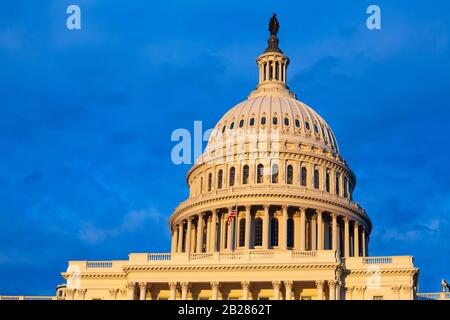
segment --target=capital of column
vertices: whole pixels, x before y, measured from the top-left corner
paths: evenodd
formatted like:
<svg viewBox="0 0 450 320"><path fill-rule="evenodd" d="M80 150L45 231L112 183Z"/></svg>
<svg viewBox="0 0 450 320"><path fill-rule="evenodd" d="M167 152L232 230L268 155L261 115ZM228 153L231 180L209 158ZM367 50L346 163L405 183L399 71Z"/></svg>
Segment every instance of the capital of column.
<svg viewBox="0 0 450 320"><path fill-rule="evenodd" d="M291 289L293 285L293 281L289 280L285 281L284 280L284 284L285 288L290 289Z"/></svg>
<svg viewBox="0 0 450 320"><path fill-rule="evenodd" d="M134 289L136 284L135 282L129 282L126 284L126 288L129 290Z"/></svg>
<svg viewBox="0 0 450 320"><path fill-rule="evenodd" d="M214 290L216 290L220 288L220 282L215 281L211 281L213 282L210 282L211 288Z"/></svg>
<svg viewBox="0 0 450 320"><path fill-rule="evenodd" d="M178 283L176 282L170 282L168 283L170 290L176 290Z"/></svg>
<svg viewBox="0 0 450 320"><path fill-rule="evenodd" d="M315 283L317 288L322 288L324 287L324 283L326 283L322 280L316 280Z"/></svg>
<svg viewBox="0 0 450 320"><path fill-rule="evenodd" d="M109 294L112 296L116 296L119 291L119 289L115 288L117 289L111 289L109 290Z"/></svg>
<svg viewBox="0 0 450 320"><path fill-rule="evenodd" d="M248 281L242 281L241 284L243 290L249 290L250 288L250 282Z"/></svg>
<svg viewBox="0 0 450 320"><path fill-rule="evenodd" d="M182 289L182 290L186 290L187 289L190 287L190 283L188 282L181 282L180 285Z"/></svg>
<svg viewBox="0 0 450 320"><path fill-rule="evenodd" d="M272 280L272 285L274 289L279 289L281 284L281 281L275 280L273 282Z"/></svg>
<svg viewBox="0 0 450 320"><path fill-rule="evenodd" d="M338 281L336 280L329 280L328 282L328 286L333 289L336 288L337 284L338 286Z"/></svg>
<svg viewBox="0 0 450 320"><path fill-rule="evenodd" d="M245 208L246 212L250 212L251 210L251 205L246 205Z"/></svg>
<svg viewBox="0 0 450 320"><path fill-rule="evenodd" d="M147 283L145 282L139 282L139 288L142 290L147 289Z"/></svg>

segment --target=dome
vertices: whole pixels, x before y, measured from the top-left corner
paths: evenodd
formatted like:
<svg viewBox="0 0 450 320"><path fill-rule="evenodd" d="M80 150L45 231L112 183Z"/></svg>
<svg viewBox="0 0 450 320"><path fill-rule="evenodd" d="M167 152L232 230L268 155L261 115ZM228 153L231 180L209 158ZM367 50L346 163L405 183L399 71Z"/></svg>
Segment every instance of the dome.
<svg viewBox="0 0 450 320"><path fill-rule="evenodd" d="M277 34L271 34L267 49L256 60L259 76L258 86L244 101L231 108L217 123L212 131L206 149L189 171L186 178L189 188L189 197L178 205L171 217L169 223L172 234L172 252L187 252L194 251L198 254L242 250L253 250L266 254L272 250L292 250L296 252L328 250L338 250L343 257L350 255L349 246L353 243L357 243L353 255L366 255L358 249L359 239L364 244L371 230L371 222L364 209L352 200L357 178L340 154L335 135L322 117L310 107L296 99L296 95L288 88L286 74L290 59L279 49ZM353 238L340 236L353 227ZM236 227L229 223L234 216L237 220Z"/></svg>
<svg viewBox="0 0 450 320"><path fill-rule="evenodd" d="M328 124L312 108L290 96L281 94L261 94L250 98L240 103L228 111L220 120L215 127L214 133L210 139L210 143L215 141L217 137L233 130L239 130L245 134L249 129L262 130L279 130L280 136L280 140L283 140L299 144L314 146L334 155L339 153L337 143L334 135Z"/></svg>

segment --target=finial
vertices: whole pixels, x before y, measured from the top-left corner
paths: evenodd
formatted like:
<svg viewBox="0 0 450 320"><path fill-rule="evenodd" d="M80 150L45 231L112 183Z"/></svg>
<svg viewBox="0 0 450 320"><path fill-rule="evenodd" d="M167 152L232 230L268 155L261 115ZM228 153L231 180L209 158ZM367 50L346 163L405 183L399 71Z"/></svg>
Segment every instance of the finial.
<svg viewBox="0 0 450 320"><path fill-rule="evenodd" d="M278 52L282 53L278 46L279 42L278 36L277 36L280 27L279 22L277 18L277 14L275 13L274 12L269 22L269 27L270 37L268 41L268 46L265 52Z"/></svg>

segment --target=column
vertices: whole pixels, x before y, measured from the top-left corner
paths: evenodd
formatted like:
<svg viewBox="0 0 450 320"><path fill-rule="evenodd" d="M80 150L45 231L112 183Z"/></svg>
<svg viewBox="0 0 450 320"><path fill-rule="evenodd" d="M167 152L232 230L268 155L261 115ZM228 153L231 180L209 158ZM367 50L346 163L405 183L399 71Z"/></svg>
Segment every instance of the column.
<svg viewBox="0 0 450 320"><path fill-rule="evenodd" d="M178 228L174 227L172 231L172 235L171 252L173 253L177 252L177 248L178 234Z"/></svg>
<svg viewBox="0 0 450 320"><path fill-rule="evenodd" d="M296 250L300 250L300 241L301 237L300 232L300 213L296 212L295 212L293 216L294 222L294 249Z"/></svg>
<svg viewBox="0 0 450 320"><path fill-rule="evenodd" d="M323 300L323 293L324 281L320 280L318 280L314 283L316 283L317 291L317 296L318 300Z"/></svg>
<svg viewBox="0 0 450 320"><path fill-rule="evenodd" d="M191 228L191 242L190 246L191 253L195 253L196 251L196 230L195 225L192 225Z"/></svg>
<svg viewBox="0 0 450 320"><path fill-rule="evenodd" d="M246 211L246 218L245 223L246 221L245 228L245 249L249 250L250 249L251 233L251 206L247 206L245 207Z"/></svg>
<svg viewBox="0 0 450 320"><path fill-rule="evenodd" d="M363 226L362 231L362 256L365 257L366 257L366 236L365 229Z"/></svg>
<svg viewBox="0 0 450 320"><path fill-rule="evenodd" d="M360 256L359 251L359 225L357 221L354 221L354 257L358 257Z"/></svg>
<svg viewBox="0 0 450 320"><path fill-rule="evenodd" d="M182 282L181 285L181 300L186 300L188 299L188 295L189 283L187 282Z"/></svg>
<svg viewBox="0 0 450 320"><path fill-rule="evenodd" d="M183 240L183 224L181 221L178 226L178 245L177 252L180 253L184 250L182 250Z"/></svg>
<svg viewBox="0 0 450 320"><path fill-rule="evenodd" d="M85 300L85 296L87 292L87 289L78 289L77 291L79 298L79 300Z"/></svg>
<svg viewBox="0 0 450 320"><path fill-rule="evenodd" d="M292 293L293 281L284 281L285 291L285 300L292 300Z"/></svg>
<svg viewBox="0 0 450 320"><path fill-rule="evenodd" d="M220 283L215 281L210 283L212 291L212 300L218 300L218 294Z"/></svg>
<svg viewBox="0 0 450 320"><path fill-rule="evenodd" d="M186 234L185 252L189 254L190 254L191 250L191 240L192 230L191 232L192 224L192 217L190 217L188 218Z"/></svg>
<svg viewBox="0 0 450 320"><path fill-rule="evenodd" d="M274 297L273 295L274 300L280 300L280 288L281 282L279 281L272 281L273 288L274 292Z"/></svg>
<svg viewBox="0 0 450 320"><path fill-rule="evenodd" d="M317 214L317 240L318 250L324 250L323 233L323 222L322 217L323 211L319 210L316 210Z"/></svg>
<svg viewBox="0 0 450 320"><path fill-rule="evenodd" d="M350 255L350 246L349 227L349 219L348 217L344 217L344 245L345 257L349 257Z"/></svg>
<svg viewBox="0 0 450 320"><path fill-rule="evenodd" d="M305 233L306 217L306 210L305 208L301 208L300 211L300 251L305 251L306 249Z"/></svg>
<svg viewBox="0 0 450 320"><path fill-rule="evenodd" d="M263 249L267 250L269 246L269 210L270 206L269 205L265 205L264 207L263 226L263 237L262 241Z"/></svg>
<svg viewBox="0 0 450 320"><path fill-rule="evenodd" d="M127 290L127 299L130 300L134 300L135 287L135 283L133 282L128 282L126 286Z"/></svg>
<svg viewBox="0 0 450 320"><path fill-rule="evenodd" d="M317 250L317 223L316 219L317 219L316 215L315 215L311 217L311 233L312 245L312 249L310 250Z"/></svg>
<svg viewBox="0 0 450 320"><path fill-rule="evenodd" d="M337 226L337 215L336 213L332 213L331 215L332 219L332 250L334 251L338 250L338 244L337 239L338 241Z"/></svg>
<svg viewBox="0 0 450 320"><path fill-rule="evenodd" d="M211 228L212 218L210 214L207 219L206 236L206 250L204 251L208 252L210 251L211 243Z"/></svg>
<svg viewBox="0 0 450 320"><path fill-rule="evenodd" d="M197 234L196 251L197 253L201 253L203 250L203 213L200 213L198 216L197 229Z"/></svg>
<svg viewBox="0 0 450 320"><path fill-rule="evenodd" d="M217 220L218 210L213 210L212 215L211 227L210 244L210 252L216 252L217 248Z"/></svg>
<svg viewBox="0 0 450 320"><path fill-rule="evenodd" d="M147 283L145 282L141 282L139 283L140 295L140 300L146 300Z"/></svg>
<svg viewBox="0 0 450 320"><path fill-rule="evenodd" d="M329 299L332 300L336 300L336 287L337 281L335 280L330 280L332 281L328 281L329 291Z"/></svg>
<svg viewBox="0 0 450 320"><path fill-rule="evenodd" d="M226 224L226 220L225 213L222 213L221 215L220 222L220 226L221 230L220 235L220 249L222 252L225 248L225 240Z"/></svg>
<svg viewBox="0 0 450 320"><path fill-rule="evenodd" d="M282 249L286 250L287 248L287 230L288 210L288 206L282 206L282 220L280 226L281 228L279 238L280 244L279 242L279 247Z"/></svg>
<svg viewBox="0 0 450 320"><path fill-rule="evenodd" d="M233 228L234 220L230 223L226 222L227 224L227 250L231 251L232 249L233 251ZM228 216L233 208L231 207L229 208L228 209ZM237 219L237 218L238 217L234 218Z"/></svg>
<svg viewBox="0 0 450 320"><path fill-rule="evenodd" d="M111 289L110 288L109 293L111 296L111 300L117 300L117 295L119 291L119 289Z"/></svg>
<svg viewBox="0 0 450 320"><path fill-rule="evenodd" d="M249 294L250 282L246 281L242 281L241 284L243 293L242 296L242 300L249 300Z"/></svg>
<svg viewBox="0 0 450 320"><path fill-rule="evenodd" d="M170 282L168 283L170 290L170 295L169 300L176 300L176 296L177 282Z"/></svg>

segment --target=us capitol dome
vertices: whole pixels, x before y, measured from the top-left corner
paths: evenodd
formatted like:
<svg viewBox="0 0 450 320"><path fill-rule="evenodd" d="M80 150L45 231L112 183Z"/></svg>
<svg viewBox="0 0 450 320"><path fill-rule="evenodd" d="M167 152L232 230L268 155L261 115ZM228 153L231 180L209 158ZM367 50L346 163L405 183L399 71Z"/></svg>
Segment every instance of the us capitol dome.
<svg viewBox="0 0 450 320"><path fill-rule="evenodd" d="M127 260L101 261L70 261L68 269L62 275L67 283L59 288L57 295L62 299L162 300L166 299L199 300L211 299L276 300L352 300L415 299L419 272L410 256L369 257L369 245L372 223L366 211L354 201L353 194L357 181L355 175L341 154L336 137L327 122L313 109L297 99L287 84L287 73L290 60L279 47L278 32L279 24L275 14L270 21L268 47L257 58L258 85L248 98L231 109L217 122L204 152L188 172L189 197L177 206L170 218L171 253L130 253Z"/></svg>

